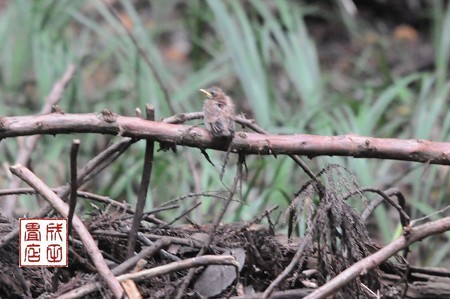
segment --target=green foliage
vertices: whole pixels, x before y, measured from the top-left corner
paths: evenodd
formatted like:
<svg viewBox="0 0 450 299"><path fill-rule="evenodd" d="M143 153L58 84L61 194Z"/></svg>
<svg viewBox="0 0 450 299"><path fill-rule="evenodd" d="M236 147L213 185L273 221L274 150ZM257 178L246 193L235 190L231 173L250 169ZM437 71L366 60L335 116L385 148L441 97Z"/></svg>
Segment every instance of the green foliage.
<svg viewBox="0 0 450 299"><path fill-rule="evenodd" d="M270 97L267 88L268 83L267 76L258 45L258 34L256 30L252 28L252 21L251 16L246 15L241 3L237 1L229 1L228 3L220 1L208 0L208 4L214 14L215 25L223 44L229 58L238 77L250 105L259 108L252 111L255 115L256 119L261 125L266 126L271 125L270 108Z"/></svg>

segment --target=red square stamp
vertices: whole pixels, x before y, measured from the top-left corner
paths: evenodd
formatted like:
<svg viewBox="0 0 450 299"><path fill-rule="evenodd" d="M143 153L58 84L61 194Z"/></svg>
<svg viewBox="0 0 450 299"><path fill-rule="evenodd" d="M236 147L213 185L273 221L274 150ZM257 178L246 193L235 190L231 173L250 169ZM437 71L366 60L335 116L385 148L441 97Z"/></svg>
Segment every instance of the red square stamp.
<svg viewBox="0 0 450 299"><path fill-rule="evenodd" d="M68 267L68 239L67 218L20 218L19 221L19 263L20 267L40 266L47 267Z"/></svg>

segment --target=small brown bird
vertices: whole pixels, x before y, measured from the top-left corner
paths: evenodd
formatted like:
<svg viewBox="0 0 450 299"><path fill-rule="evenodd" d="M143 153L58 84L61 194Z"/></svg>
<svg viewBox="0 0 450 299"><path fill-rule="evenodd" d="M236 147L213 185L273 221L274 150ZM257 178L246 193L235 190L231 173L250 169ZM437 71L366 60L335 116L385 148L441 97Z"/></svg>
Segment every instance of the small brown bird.
<svg viewBox="0 0 450 299"><path fill-rule="evenodd" d="M212 87L207 89L199 89L208 96L205 100L203 108L204 116L204 122L207 129L214 138L226 138L230 139L233 138L235 129L235 106L231 98L224 93L219 87Z"/></svg>

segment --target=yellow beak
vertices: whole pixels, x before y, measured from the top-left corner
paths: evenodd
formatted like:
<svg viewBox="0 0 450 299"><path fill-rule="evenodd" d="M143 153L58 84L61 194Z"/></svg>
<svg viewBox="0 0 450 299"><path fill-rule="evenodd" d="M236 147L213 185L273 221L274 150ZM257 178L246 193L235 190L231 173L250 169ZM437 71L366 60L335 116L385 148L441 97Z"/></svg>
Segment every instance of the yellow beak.
<svg viewBox="0 0 450 299"><path fill-rule="evenodd" d="M200 91L207 95L207 97L212 97L211 93L203 89L198 90Z"/></svg>

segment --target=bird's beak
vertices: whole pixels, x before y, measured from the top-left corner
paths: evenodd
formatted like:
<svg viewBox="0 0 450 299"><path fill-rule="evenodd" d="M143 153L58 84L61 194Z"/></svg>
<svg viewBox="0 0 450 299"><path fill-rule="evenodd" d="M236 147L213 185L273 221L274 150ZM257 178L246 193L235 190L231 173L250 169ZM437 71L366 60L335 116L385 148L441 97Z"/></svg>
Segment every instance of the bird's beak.
<svg viewBox="0 0 450 299"><path fill-rule="evenodd" d="M203 89L201 89L199 90L208 96L206 97L212 97L211 93Z"/></svg>

